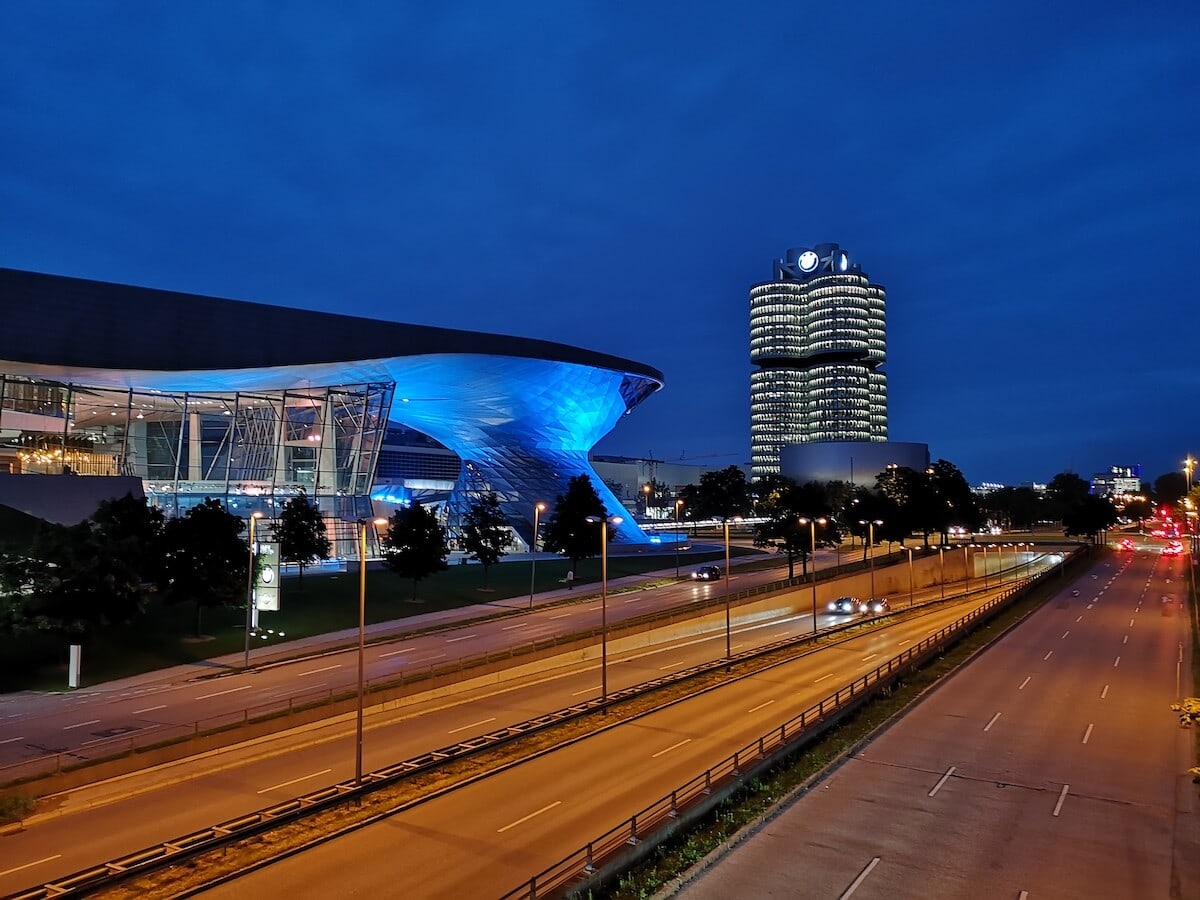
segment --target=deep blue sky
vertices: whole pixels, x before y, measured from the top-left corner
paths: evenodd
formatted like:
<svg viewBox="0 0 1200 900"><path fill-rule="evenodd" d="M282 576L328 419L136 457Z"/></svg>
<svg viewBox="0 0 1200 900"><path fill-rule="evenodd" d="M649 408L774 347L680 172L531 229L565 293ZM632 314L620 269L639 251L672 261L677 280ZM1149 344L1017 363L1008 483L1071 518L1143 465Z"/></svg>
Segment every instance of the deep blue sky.
<svg viewBox="0 0 1200 900"><path fill-rule="evenodd" d="M1200 227L1200 3L923 3L400 3L98 3L10 0L0 5L0 266L404 321L556 340L645 362L664 371L667 384L599 445L598 451L723 464L748 462L748 289L788 247L838 241L888 291L890 434L958 464L969 480L1013 483L1140 463L1149 481L1199 452L1196 266Z"/></svg>

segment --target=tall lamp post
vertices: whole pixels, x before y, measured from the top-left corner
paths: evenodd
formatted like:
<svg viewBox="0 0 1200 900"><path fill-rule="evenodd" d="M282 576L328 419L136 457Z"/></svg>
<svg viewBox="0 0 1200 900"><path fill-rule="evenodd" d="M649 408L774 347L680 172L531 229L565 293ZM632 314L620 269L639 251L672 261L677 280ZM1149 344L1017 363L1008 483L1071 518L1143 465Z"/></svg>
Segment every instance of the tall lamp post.
<svg viewBox="0 0 1200 900"><path fill-rule="evenodd" d="M726 660L731 659L731 604L730 581L730 542L729 525L731 518L727 516L724 521L725 568L724 572L725 582L726 643ZM742 522L741 516L734 516L731 521Z"/></svg>
<svg viewBox="0 0 1200 900"><path fill-rule="evenodd" d="M971 561L968 546L964 544L962 548L964 552L964 560L965 590L969 595L970 592L970 577Z"/></svg>
<svg viewBox="0 0 1200 900"><path fill-rule="evenodd" d="M1185 493L1190 494L1192 487L1192 475L1197 462L1189 453L1187 457L1184 461L1184 468L1186 489Z"/></svg>
<svg viewBox="0 0 1200 900"><path fill-rule="evenodd" d="M361 784L362 776L364 693L365 622L365 603L366 585L367 529L368 523L360 518L357 522L359 530L359 539L358 543L360 576L359 584L358 625L357 694L355 777L355 785ZM386 524L388 520L381 518L373 519L374 526Z"/></svg>
<svg viewBox="0 0 1200 900"><path fill-rule="evenodd" d="M674 506L675 522L675 533L674 537L675 551L675 578L678 580L680 576L679 571L679 542L680 510L683 505L683 500L676 499Z"/></svg>
<svg viewBox="0 0 1200 900"><path fill-rule="evenodd" d="M944 556L944 544L939 544L939 575L941 598L944 602L945 598L945 579Z"/></svg>
<svg viewBox="0 0 1200 900"><path fill-rule="evenodd" d="M871 598L875 598L874 560L873 547L874 543L873 534L873 529L875 525L882 525L884 521L876 519L877 520L858 520L858 524L868 526L868 540L867 551L869 555L870 584L871 592Z"/></svg>
<svg viewBox="0 0 1200 900"><path fill-rule="evenodd" d="M913 549L909 547L904 547L908 554L908 566L909 608L912 607L914 600L914 580L913 557Z"/></svg>
<svg viewBox="0 0 1200 900"><path fill-rule="evenodd" d="M534 505L534 515L533 532L531 546L531 582L529 608L532 609L534 599L535 585L535 573L539 520L540 512L546 509L545 503L539 502Z"/></svg>
<svg viewBox="0 0 1200 900"><path fill-rule="evenodd" d="M249 567L247 585L247 597L245 635L244 668L249 668L250 637L252 628L252 615L254 600L253 589L256 552L255 532L257 520L263 517L264 513L256 511L251 514L249 521Z"/></svg>
<svg viewBox="0 0 1200 900"><path fill-rule="evenodd" d="M812 602L813 634L817 634L817 597L816 558L815 551L816 547L815 528L817 523L824 525L829 521L826 517L819 518L799 517L798 522L802 525L807 523L810 527L810 546L813 560L812 575Z"/></svg>
<svg viewBox="0 0 1200 900"><path fill-rule="evenodd" d="M618 516L605 517L587 516L585 520L590 523L601 523L602 589L602 692L602 711L606 711L607 691L607 633L606 610L607 584L607 527L610 522L615 525L623 523L623 518Z"/></svg>

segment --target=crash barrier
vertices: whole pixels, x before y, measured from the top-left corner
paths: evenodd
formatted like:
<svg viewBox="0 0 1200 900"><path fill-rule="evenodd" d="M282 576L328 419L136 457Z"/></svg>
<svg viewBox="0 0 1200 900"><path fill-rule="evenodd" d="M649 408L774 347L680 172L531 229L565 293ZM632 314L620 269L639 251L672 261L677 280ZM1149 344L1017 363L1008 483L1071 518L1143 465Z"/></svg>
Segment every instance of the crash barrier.
<svg viewBox="0 0 1200 900"><path fill-rule="evenodd" d="M455 759L459 759L604 706L707 672L813 640L813 635L788 638L721 659L711 661L641 684L610 693L606 704L595 698L367 773L360 783L342 782L197 831L11 895L7 900L40 900L81 895L172 864L382 788ZM539 875L505 897L540 897L549 888L580 877L608 871L613 862L598 870L594 861L614 856L614 849L641 844L643 837L686 811L691 816L701 797L714 794L714 787L741 777L745 771L757 771L775 748L813 734L813 729L860 702L938 649L954 632L988 614L1025 585L1039 582L1058 566L1012 589L826 698L796 718L744 748L699 778L679 789ZM850 622L821 629L819 637L850 629L858 623Z"/></svg>
<svg viewBox="0 0 1200 900"><path fill-rule="evenodd" d="M529 881L503 895L502 900L515 900L567 896L586 896L606 880L626 870L677 831L696 822L743 785L817 737L860 706L960 638L969 629L988 619L1012 598L1060 570L1064 562L1003 593L891 659L860 678L823 699L769 733L763 735L533 877Z"/></svg>

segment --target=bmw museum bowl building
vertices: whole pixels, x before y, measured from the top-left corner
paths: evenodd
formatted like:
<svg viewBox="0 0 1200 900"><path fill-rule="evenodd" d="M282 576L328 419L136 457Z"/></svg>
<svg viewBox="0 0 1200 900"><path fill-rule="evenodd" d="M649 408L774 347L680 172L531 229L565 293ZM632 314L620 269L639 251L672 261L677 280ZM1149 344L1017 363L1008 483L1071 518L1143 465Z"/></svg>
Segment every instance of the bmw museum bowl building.
<svg viewBox="0 0 1200 900"><path fill-rule="evenodd" d="M510 523L526 546L532 538L535 503L552 504L572 476L588 475L611 515L622 514L623 506L592 470L587 453L618 421L664 384L661 372L642 364L553 342L361 318L0 268L0 298L7 313L0 335L0 504L5 502L6 485L31 484L25 476L107 476L139 479L149 501L174 516L212 496L237 515L275 517L275 509L302 490L320 506L339 555L353 555L353 521L372 517L373 482L389 421L428 436L459 456L460 471L444 507L451 533L467 504L482 492L495 492ZM631 544L649 540L627 516L613 539Z"/></svg>

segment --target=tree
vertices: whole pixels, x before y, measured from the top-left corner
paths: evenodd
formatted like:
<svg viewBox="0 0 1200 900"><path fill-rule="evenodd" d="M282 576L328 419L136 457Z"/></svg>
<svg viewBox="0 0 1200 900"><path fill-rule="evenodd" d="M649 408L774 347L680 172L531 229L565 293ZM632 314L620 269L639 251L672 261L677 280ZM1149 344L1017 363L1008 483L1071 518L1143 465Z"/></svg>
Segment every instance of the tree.
<svg viewBox="0 0 1200 900"><path fill-rule="evenodd" d="M1087 495L1069 507L1063 517L1064 533L1068 536L1087 536L1090 541L1094 543L1098 534L1114 525L1118 518L1116 509L1107 497Z"/></svg>
<svg viewBox="0 0 1200 900"><path fill-rule="evenodd" d="M604 519L608 514L600 497L588 476L582 474L572 477L568 482L566 494L557 495L554 507L546 521L543 532L543 545L545 549L571 559L573 571L577 571L579 560L596 556L600 542L601 527L599 522L588 522L587 518ZM608 529L608 540L614 537L613 529Z"/></svg>
<svg viewBox="0 0 1200 900"><path fill-rule="evenodd" d="M1043 503L1034 489L1027 487L1001 487L987 494L982 500L981 510L985 512L996 522L1008 529L1031 529L1040 516ZM979 522L961 522L966 526L973 529Z"/></svg>
<svg viewBox="0 0 1200 900"><path fill-rule="evenodd" d="M813 545L814 531L817 544L829 539L829 533L837 534L837 527L829 521L831 514L826 487L815 480L799 486L792 479L782 478L760 494L758 514L768 520L755 526L755 545L760 546L774 546L787 555L789 579L794 578L794 562L797 555L802 559L803 573L806 577L808 559L815 549ZM821 518L827 519L825 525L815 521ZM799 522L801 518L809 519L804 523Z"/></svg>
<svg viewBox="0 0 1200 900"><path fill-rule="evenodd" d="M927 471L934 494L934 508L929 519L930 524L941 536L942 544L947 543L949 536L949 527L956 524L975 530L981 525L983 520L978 502L962 472L952 463L944 459L938 459ZM925 543L928 548L928 534L925 534Z"/></svg>
<svg viewBox="0 0 1200 900"><path fill-rule="evenodd" d="M1043 507L1047 518L1060 521L1090 493L1090 484L1072 471L1055 474L1047 485Z"/></svg>
<svg viewBox="0 0 1200 900"><path fill-rule="evenodd" d="M463 519L460 537L460 543L470 559L476 560L482 565L484 573L484 589L488 588L488 569L506 555L506 547L510 544L508 521L501 508L496 493L487 493L475 500L469 507Z"/></svg>
<svg viewBox="0 0 1200 900"><path fill-rule="evenodd" d="M1159 476L1154 482L1154 495L1158 504L1173 507L1187 494L1187 476L1181 471L1172 471Z"/></svg>
<svg viewBox="0 0 1200 900"><path fill-rule="evenodd" d="M402 577L411 578L413 582L412 601L417 600L417 585L420 580L448 568L449 545L446 533L433 510L429 510L414 502L411 506L398 508L389 520L387 531L382 540L382 549L386 563L391 570Z"/></svg>
<svg viewBox="0 0 1200 900"><path fill-rule="evenodd" d="M329 558L333 546L327 536L325 522L318 506L309 499L302 488L300 494L286 501L280 511L279 520L271 526L273 535L280 545L280 560L298 563L301 583L305 567L315 559L324 560Z"/></svg>
<svg viewBox="0 0 1200 900"><path fill-rule="evenodd" d="M714 518L725 520L749 513L752 505L749 485L743 470L735 464L722 469L703 473L700 478L699 488L694 498L697 508L694 512L694 518Z"/></svg>
<svg viewBox="0 0 1200 900"><path fill-rule="evenodd" d="M188 510L186 514L169 520L165 524L163 538L164 552L160 583L168 603L194 603L195 611L194 634L200 637L203 608L248 604L249 546L240 534L247 529L245 521L227 511L218 499L206 498L204 502Z"/></svg>

